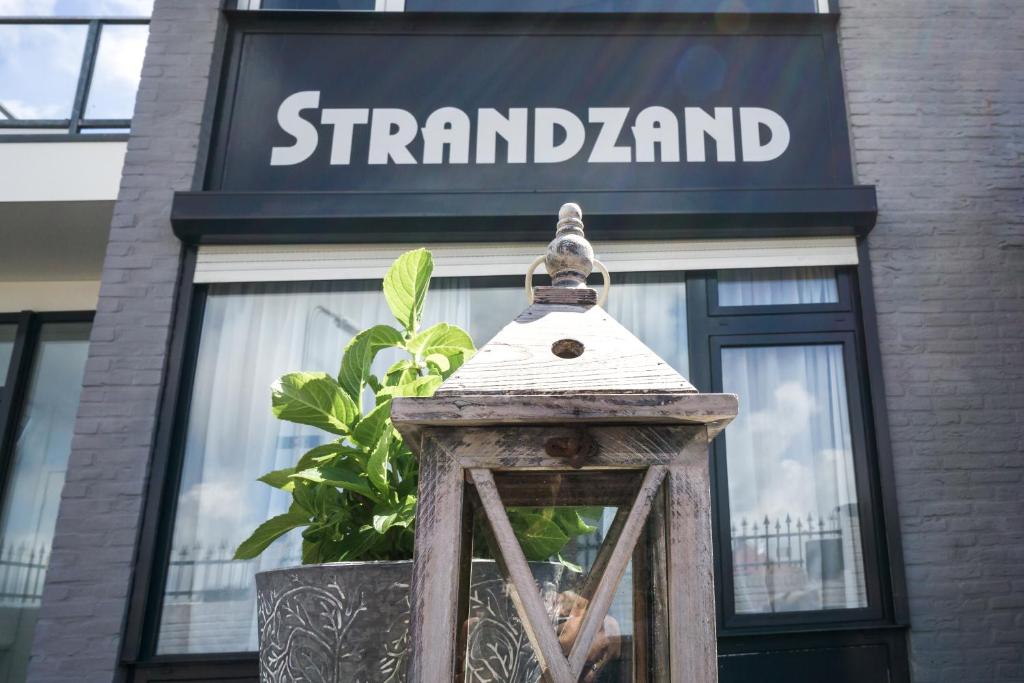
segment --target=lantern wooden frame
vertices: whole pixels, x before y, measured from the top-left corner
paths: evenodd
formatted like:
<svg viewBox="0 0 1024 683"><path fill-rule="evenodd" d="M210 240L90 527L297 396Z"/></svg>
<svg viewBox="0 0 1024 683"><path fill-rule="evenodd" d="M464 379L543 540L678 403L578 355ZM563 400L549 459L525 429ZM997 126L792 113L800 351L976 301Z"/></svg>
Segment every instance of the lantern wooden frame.
<svg viewBox="0 0 1024 683"><path fill-rule="evenodd" d="M565 459L547 454L544 444L551 439L577 436L580 430L564 427L569 424L582 427L596 444L597 456L577 471L642 470L646 475L610 557L597 559L608 563L594 594L595 600L568 661L564 658L552 631L541 628L529 632L542 668L549 671L547 681L577 681L580 654L585 654L598 624L602 620L663 481L665 485L665 568L670 656L668 681L704 682L717 680L708 443L735 404L733 396L719 398L721 411L712 410L705 396L647 396L644 401L664 400L669 409L657 417L653 408L632 422L617 414L571 418L574 402L593 407L592 395L557 401L565 412L546 414L544 423L529 422L519 425L440 426L437 417L418 414L397 403L395 419L420 456L420 490L413 580L412 653L408 680L421 682L458 680L456 664L466 564L467 487L473 487L480 497L507 563L511 578L529 616L525 627L545 623L537 592L526 588L534 582L502 509L492 474L497 471L567 471ZM677 418L686 402L698 407L708 423L698 424ZM507 404L500 409L502 422L512 417ZM533 401L526 419L537 420ZM481 421L479 400L471 411ZM460 407L453 401L448 407L457 412Z"/></svg>
<svg viewBox="0 0 1024 683"><path fill-rule="evenodd" d="M467 613L473 506L482 508L498 551L496 557L546 683L575 683L629 561L654 562L660 585L652 621L660 644L656 662L644 651L633 679L694 683L717 682L717 671L708 444L737 413L737 397L730 394L702 394L596 305L597 293L583 285L594 258L583 234L578 206L565 205L546 261L556 287L535 287L533 303L429 398L395 398L391 418L420 460L417 523L411 598L409 682L432 683L462 680L462 623ZM496 479L521 483L523 495L545 475L579 477L578 486L560 487L558 505L580 504L593 488L633 505L619 508L581 593L587 605L571 650L564 654L510 523ZM562 343L570 343L577 351L563 356ZM644 529L655 530L644 542Z"/></svg>

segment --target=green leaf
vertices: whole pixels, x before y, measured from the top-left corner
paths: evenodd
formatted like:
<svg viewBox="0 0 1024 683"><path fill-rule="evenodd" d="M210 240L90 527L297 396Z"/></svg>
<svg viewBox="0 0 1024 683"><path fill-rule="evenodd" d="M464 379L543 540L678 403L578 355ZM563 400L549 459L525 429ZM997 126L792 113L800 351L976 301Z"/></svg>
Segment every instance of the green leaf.
<svg viewBox="0 0 1024 683"><path fill-rule="evenodd" d="M295 472L295 468L285 468L269 472L258 478L258 480L275 488L281 489L289 492L293 490L295 482L289 477Z"/></svg>
<svg viewBox="0 0 1024 683"><path fill-rule="evenodd" d="M379 442L384 430L390 427L389 419L391 411L391 400L385 400L377 405L357 423L352 432L351 436L354 441L361 446L368 449L372 448Z"/></svg>
<svg viewBox="0 0 1024 683"><path fill-rule="evenodd" d="M314 515L316 510L315 485L308 481L304 481L294 476L296 484L292 491L293 495L293 502L290 511L300 512L305 513L308 517Z"/></svg>
<svg viewBox="0 0 1024 683"><path fill-rule="evenodd" d="M575 573L582 573L584 568L580 565L571 562L567 560L558 552L557 558L558 562L565 567L571 571Z"/></svg>
<svg viewBox="0 0 1024 683"><path fill-rule="evenodd" d="M410 359L403 359L390 366L385 373L383 385L388 386L395 386L411 382L420 376L419 368L414 360Z"/></svg>
<svg viewBox="0 0 1024 683"><path fill-rule="evenodd" d="M372 525L375 531L380 534L385 534L398 518L398 512L393 512L385 515L374 515Z"/></svg>
<svg viewBox="0 0 1024 683"><path fill-rule="evenodd" d="M325 373L298 372L284 375L272 385L272 406L273 414L280 419L301 424L317 427L326 431L343 436L347 434L351 425L359 415L359 410L356 404L333 378Z"/></svg>
<svg viewBox="0 0 1024 683"><path fill-rule="evenodd" d="M331 442L317 446L305 453L300 459L293 470L296 471L301 471L318 465L329 464L341 456L348 455L361 456L362 452L343 444L341 440Z"/></svg>
<svg viewBox="0 0 1024 683"><path fill-rule="evenodd" d="M406 348L412 353L421 358L436 353L448 356L460 353L472 353L475 349L470 335L460 328L446 323L438 323L417 334L406 343Z"/></svg>
<svg viewBox="0 0 1024 683"><path fill-rule="evenodd" d="M385 276L383 283L384 296L393 315L409 333L413 333L418 329L433 267L432 254L423 248L403 253L392 265Z"/></svg>
<svg viewBox="0 0 1024 683"><path fill-rule="evenodd" d="M289 512L272 518L262 524L244 541L239 545L233 559L240 560L253 559L261 553L275 540L292 529L308 525L310 521L308 516L300 513Z"/></svg>
<svg viewBox="0 0 1024 683"><path fill-rule="evenodd" d="M435 372L443 377L447 377L452 369L452 361L445 355L438 353L434 353L426 356L424 360ZM456 355L461 358L461 353Z"/></svg>
<svg viewBox="0 0 1024 683"><path fill-rule="evenodd" d="M437 388L443 382L443 378L437 375L429 375L415 379L411 382L395 386L382 387L377 396L400 397L424 397L431 396Z"/></svg>
<svg viewBox="0 0 1024 683"><path fill-rule="evenodd" d="M386 325L377 325L357 334L348 344L345 349L338 378L339 383L356 404L360 404L363 387L370 375L370 369L378 352L385 348L401 346L403 339L402 332Z"/></svg>
<svg viewBox="0 0 1024 683"><path fill-rule="evenodd" d="M569 540L569 536L563 532L559 525L546 515L534 512L526 512L509 509L509 520L515 532L525 556L529 561L541 561L546 560L559 552Z"/></svg>
<svg viewBox="0 0 1024 683"><path fill-rule="evenodd" d="M366 475L372 485L385 496L389 493L388 476L387 478L392 433L389 429L383 433L370 458L366 468Z"/></svg>
<svg viewBox="0 0 1024 683"><path fill-rule="evenodd" d="M598 528L589 524L584 520L580 514L580 510L585 508L555 508L553 511L552 519L570 538L582 535L588 535L594 533Z"/></svg>
<svg viewBox="0 0 1024 683"><path fill-rule="evenodd" d="M313 483L326 484L354 492L376 501L381 501L380 497L370 486L367 480L357 472L341 466L317 466L296 473L291 477Z"/></svg>

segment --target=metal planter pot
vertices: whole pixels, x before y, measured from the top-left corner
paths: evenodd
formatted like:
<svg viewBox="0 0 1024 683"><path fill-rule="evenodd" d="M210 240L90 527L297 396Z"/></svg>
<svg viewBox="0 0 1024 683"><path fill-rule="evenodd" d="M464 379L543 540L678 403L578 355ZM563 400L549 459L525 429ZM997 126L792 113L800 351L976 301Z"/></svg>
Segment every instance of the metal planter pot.
<svg viewBox="0 0 1024 683"><path fill-rule="evenodd" d="M256 575L261 679L262 683L404 683L409 634L411 561L399 562L365 562L312 565L263 572ZM492 561L474 560L471 575L466 667L466 681L537 681L541 675L499 570ZM538 562L530 567L545 593L553 598L562 572L562 566Z"/></svg>

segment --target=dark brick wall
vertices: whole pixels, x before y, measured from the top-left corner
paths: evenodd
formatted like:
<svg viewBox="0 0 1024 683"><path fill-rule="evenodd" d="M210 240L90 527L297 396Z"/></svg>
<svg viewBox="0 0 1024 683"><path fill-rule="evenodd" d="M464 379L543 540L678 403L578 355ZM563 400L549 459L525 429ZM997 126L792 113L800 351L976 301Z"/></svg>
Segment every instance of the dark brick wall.
<svg viewBox="0 0 1024 683"><path fill-rule="evenodd" d="M29 672L30 681L95 682L115 680L162 381L164 376L176 286L180 268L181 244L172 234L169 219L172 191L191 189L201 153L202 128L213 55L218 38L220 0L156 0L119 197L115 206L72 449Z"/></svg>
<svg viewBox="0 0 1024 683"><path fill-rule="evenodd" d="M912 658L916 681L1024 681L1024 362L1024 52L1024 7L1019 0L951 1L843 0L842 47L858 181L879 185L880 219L870 241L910 598ZM113 221L76 432L30 672L32 681L111 681L115 677L166 357L181 250L167 222L173 189L191 189L201 154L206 95L218 34L217 0L157 0L122 186Z"/></svg>
<svg viewBox="0 0 1024 683"><path fill-rule="evenodd" d="M869 237L910 602L912 668L916 682L1024 681L1024 267L1024 4L1019 0L918 0L842 0L841 45L858 182L878 185L879 223Z"/></svg>

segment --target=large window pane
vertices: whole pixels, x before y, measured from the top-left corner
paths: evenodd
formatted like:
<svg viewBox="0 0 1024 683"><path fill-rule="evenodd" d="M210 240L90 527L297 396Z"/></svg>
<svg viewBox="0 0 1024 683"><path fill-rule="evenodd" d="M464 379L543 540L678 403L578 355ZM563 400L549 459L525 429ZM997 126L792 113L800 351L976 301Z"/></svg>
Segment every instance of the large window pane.
<svg viewBox="0 0 1024 683"><path fill-rule="evenodd" d="M46 16L77 17L149 17L152 11L153 0L50 0L46 2L39 0L4 0L0 5L0 16L18 16L23 17Z"/></svg>
<svg viewBox="0 0 1024 683"><path fill-rule="evenodd" d="M261 9L306 10L374 10L376 6L376 0L263 0Z"/></svg>
<svg viewBox="0 0 1024 683"><path fill-rule="evenodd" d="M85 119L131 119L133 112L136 93L138 88L149 27L145 25L103 25L85 113Z"/></svg>
<svg viewBox="0 0 1024 683"><path fill-rule="evenodd" d="M837 303L839 299L835 268L830 266L733 270L718 271L718 298L720 306L756 306Z"/></svg>
<svg viewBox="0 0 1024 683"><path fill-rule="evenodd" d="M70 116L82 62L87 31L86 25L24 25L10 24L0 26L0 126L4 119L65 119Z"/></svg>
<svg viewBox="0 0 1024 683"><path fill-rule="evenodd" d="M275 420L270 412L269 385L283 373L298 370L336 370L345 344L357 330L379 323L394 324L376 280L327 283L230 284L209 287L187 428L183 465L157 649L160 654L256 650L254 573L264 569L299 563L301 537L295 533L276 543L254 562L231 562L233 549L265 518L286 511L291 497L255 481L265 471L293 465L302 453L329 438L321 431ZM681 275L626 275L616 278L608 309L679 370L686 371L685 291ZM431 284L424 325L443 320L465 326L480 347L526 306L521 279L517 278L436 278Z"/></svg>
<svg viewBox="0 0 1024 683"><path fill-rule="evenodd" d="M727 348L722 350L722 390L740 395L742 408L736 420L725 431L730 511L735 607L737 614L866 607L866 597L851 436L842 349L840 344Z"/></svg>
<svg viewBox="0 0 1024 683"><path fill-rule="evenodd" d="M16 325L0 325L0 390L5 385L11 359L17 329Z"/></svg>
<svg viewBox="0 0 1024 683"><path fill-rule="evenodd" d="M89 325L85 323L52 323L42 325L26 400L19 425L0 521L0 681L12 683L24 680L66 469L88 346Z"/></svg>

